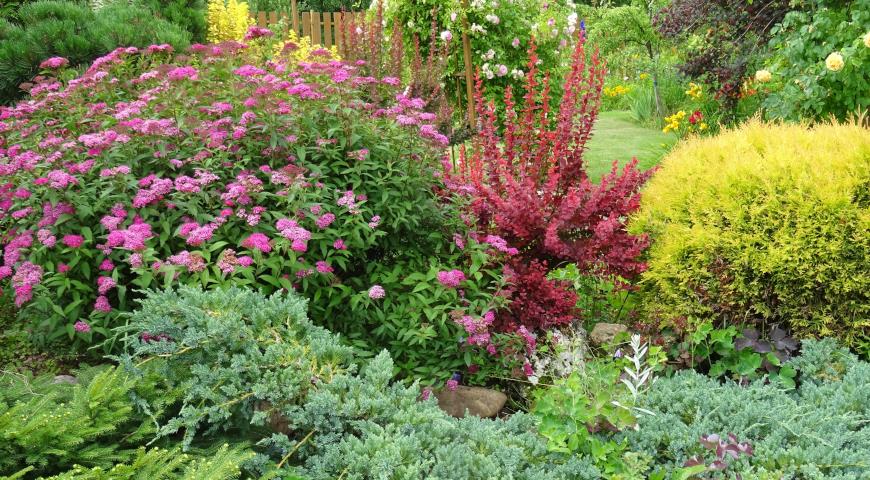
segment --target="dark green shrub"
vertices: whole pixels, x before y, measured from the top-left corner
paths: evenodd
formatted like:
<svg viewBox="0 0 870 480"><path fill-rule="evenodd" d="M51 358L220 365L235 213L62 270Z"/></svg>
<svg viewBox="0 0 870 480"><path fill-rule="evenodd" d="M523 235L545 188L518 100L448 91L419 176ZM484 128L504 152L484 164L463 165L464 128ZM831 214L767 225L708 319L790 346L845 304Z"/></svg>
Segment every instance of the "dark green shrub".
<svg viewBox="0 0 870 480"><path fill-rule="evenodd" d="M650 454L669 470L677 469L692 456L704 454L698 439L703 435L717 434L723 438L730 432L753 446L754 454L733 461L728 472L743 474L744 478L812 478L865 479L870 471L870 390L866 387L870 374L870 363L863 362L829 339L824 341L804 341L803 354L787 364L799 372L799 386L794 390L785 390L759 380L745 386L730 382L723 383L691 371L680 372L672 378L660 378L644 398L643 406L657 413L640 417L638 431L627 430L625 434L632 448Z"/></svg>
<svg viewBox="0 0 870 480"><path fill-rule="evenodd" d="M155 12L157 16L183 28L191 34L191 41L204 43L207 31L206 4L206 0L137 0L139 5L146 7Z"/></svg>

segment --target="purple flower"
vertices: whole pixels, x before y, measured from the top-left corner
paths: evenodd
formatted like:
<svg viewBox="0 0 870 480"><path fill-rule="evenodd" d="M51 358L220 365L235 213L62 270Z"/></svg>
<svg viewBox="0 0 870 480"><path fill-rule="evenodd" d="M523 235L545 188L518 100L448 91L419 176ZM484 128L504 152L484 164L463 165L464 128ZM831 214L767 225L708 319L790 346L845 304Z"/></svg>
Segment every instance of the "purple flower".
<svg viewBox="0 0 870 480"><path fill-rule="evenodd" d="M272 31L266 28L261 27L257 26L253 26L249 28L244 37L244 40L247 41L263 37L270 37L274 35Z"/></svg>
<svg viewBox="0 0 870 480"><path fill-rule="evenodd" d="M100 295L104 295L110 290L116 286L115 280L111 277L106 276L102 276L97 279L98 291Z"/></svg>
<svg viewBox="0 0 870 480"><path fill-rule="evenodd" d="M178 67L173 69L168 72L167 77L172 81L178 81L186 79L194 80L198 80L198 71L194 67L188 66L183 67Z"/></svg>
<svg viewBox="0 0 870 480"><path fill-rule="evenodd" d="M75 331L83 333L87 333L91 331L91 326L87 323L83 321L80 320L75 323L74 326Z"/></svg>
<svg viewBox="0 0 870 480"><path fill-rule="evenodd" d="M458 385L458 381L452 378L446 382L446 388L451 391L455 391L457 389Z"/></svg>
<svg viewBox="0 0 870 480"><path fill-rule="evenodd" d="M370 299L382 299L385 295L385 291L383 287L379 285L372 285L368 291L368 295Z"/></svg>
<svg viewBox="0 0 870 480"><path fill-rule="evenodd" d="M534 372L531 365L527 362L523 364L523 370L524 374L528 377L534 376Z"/></svg>
<svg viewBox="0 0 870 480"><path fill-rule="evenodd" d="M346 250L346 246L343 240L344 239L336 239L333 244L333 248L337 249L338 250Z"/></svg>

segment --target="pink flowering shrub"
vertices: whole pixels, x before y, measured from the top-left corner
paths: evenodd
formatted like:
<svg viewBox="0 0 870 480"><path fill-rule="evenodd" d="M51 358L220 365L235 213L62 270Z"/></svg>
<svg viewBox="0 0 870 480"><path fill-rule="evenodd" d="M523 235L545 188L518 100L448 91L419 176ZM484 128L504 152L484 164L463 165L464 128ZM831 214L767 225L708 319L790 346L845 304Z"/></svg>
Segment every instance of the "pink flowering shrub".
<svg viewBox="0 0 870 480"><path fill-rule="evenodd" d="M429 122L422 100L405 97L393 80L361 76L357 66L334 61L290 63L284 59L261 60L263 49L235 42L216 45L194 45L186 54L176 56L164 46L118 49L96 60L81 76L66 82L48 78L32 87L32 98L13 107L0 107L0 242L3 255L0 280L10 287L25 319L38 319L49 340L67 335L81 344L108 337L120 314L132 310L141 290L187 284L210 288L244 284L267 292L296 289L310 298L310 317L372 352L388 347L405 373L434 379L476 365L477 376L486 375L480 364L507 361L497 355L496 341L480 337L484 329L469 330L456 320L469 315L480 319L504 303L499 295L501 250L494 244L467 238L460 249L453 236L466 237L457 213L443 195L439 157L446 140ZM373 82L392 92L388 103L371 104L366 93ZM437 280L440 271L452 272L446 286Z"/></svg>

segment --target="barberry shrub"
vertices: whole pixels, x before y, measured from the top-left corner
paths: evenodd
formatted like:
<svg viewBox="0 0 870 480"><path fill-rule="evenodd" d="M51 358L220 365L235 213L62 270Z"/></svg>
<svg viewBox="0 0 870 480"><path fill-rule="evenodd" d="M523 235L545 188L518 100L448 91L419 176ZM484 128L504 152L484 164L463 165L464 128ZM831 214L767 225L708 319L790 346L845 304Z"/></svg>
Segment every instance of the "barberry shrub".
<svg viewBox="0 0 870 480"><path fill-rule="evenodd" d="M639 206L639 190L651 173L638 170L636 160L630 161L620 173L615 162L610 172L596 184L590 181L585 170L583 153L598 113L605 68L596 51L588 55L582 30L572 55L571 67L562 86L564 92L556 112L549 110L550 78L538 72L535 46L531 47L522 109L517 113L511 89L507 89L504 134L500 135L495 104L484 102L481 81L477 82L476 100L480 119L480 133L473 141L470 154L463 150L458 168L449 171L454 189L472 196L471 206L480 232L498 234L516 252L511 262L515 303L510 306L511 326L544 327L568 322L575 314L569 294L561 283L548 279L540 271L543 264L552 269L564 263L576 263L581 270L632 279L645 268L639 257L648 243L645 235L633 235L626 232L625 221Z"/></svg>
<svg viewBox="0 0 870 480"><path fill-rule="evenodd" d="M490 342L483 317L504 303L496 294L501 282L497 244L472 239L444 192L438 156L446 141L431 122L436 115L422 111L425 101L404 96L396 78L360 76L357 66L329 59L327 50L314 50L307 62L290 61L291 51L264 62L261 56L273 51L269 31L251 29L251 44L195 45L186 56L174 56L167 45L121 49L97 60L83 75L65 84L50 77L30 90L33 99L0 111L0 220L4 258L0 278L10 279L16 302L41 338L51 340L66 336L81 345L104 339L121 313L131 311L140 289L174 285L248 285L266 292L295 289L311 299L312 317L366 351L390 348L404 373L436 379L481 363ZM437 282L438 272L459 270L468 278L450 289ZM366 93L374 82L391 91L387 105L372 104Z"/></svg>
<svg viewBox="0 0 870 480"><path fill-rule="evenodd" d="M631 231L649 233L655 242L649 251L649 268L642 276L643 307L650 317L677 326L687 323L690 331L708 320L721 327L753 324L760 330L769 330L769 325L779 324L801 337L836 337L848 346L868 354L870 348L870 277L867 270L870 242L870 136L859 124L769 125L755 121L712 138L690 140L667 156L643 197L643 206L632 222Z"/></svg>

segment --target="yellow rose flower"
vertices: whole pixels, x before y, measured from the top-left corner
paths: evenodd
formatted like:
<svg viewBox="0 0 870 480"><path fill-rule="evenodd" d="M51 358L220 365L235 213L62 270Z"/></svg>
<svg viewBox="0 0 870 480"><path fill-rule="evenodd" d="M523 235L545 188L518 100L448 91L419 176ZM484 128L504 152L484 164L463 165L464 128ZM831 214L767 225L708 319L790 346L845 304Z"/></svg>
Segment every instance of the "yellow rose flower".
<svg viewBox="0 0 870 480"><path fill-rule="evenodd" d="M758 70L755 74L755 80L761 83L765 83L769 82L772 78L771 72L765 69L761 69L763 70Z"/></svg>
<svg viewBox="0 0 870 480"><path fill-rule="evenodd" d="M844 60L841 54L837 52L833 52L826 58L825 62L827 69L831 71L836 72L840 71L844 66Z"/></svg>
<svg viewBox="0 0 870 480"><path fill-rule="evenodd" d="M863 37L863 42L865 46L865 47L870 48L870 32L867 32Z"/></svg>

